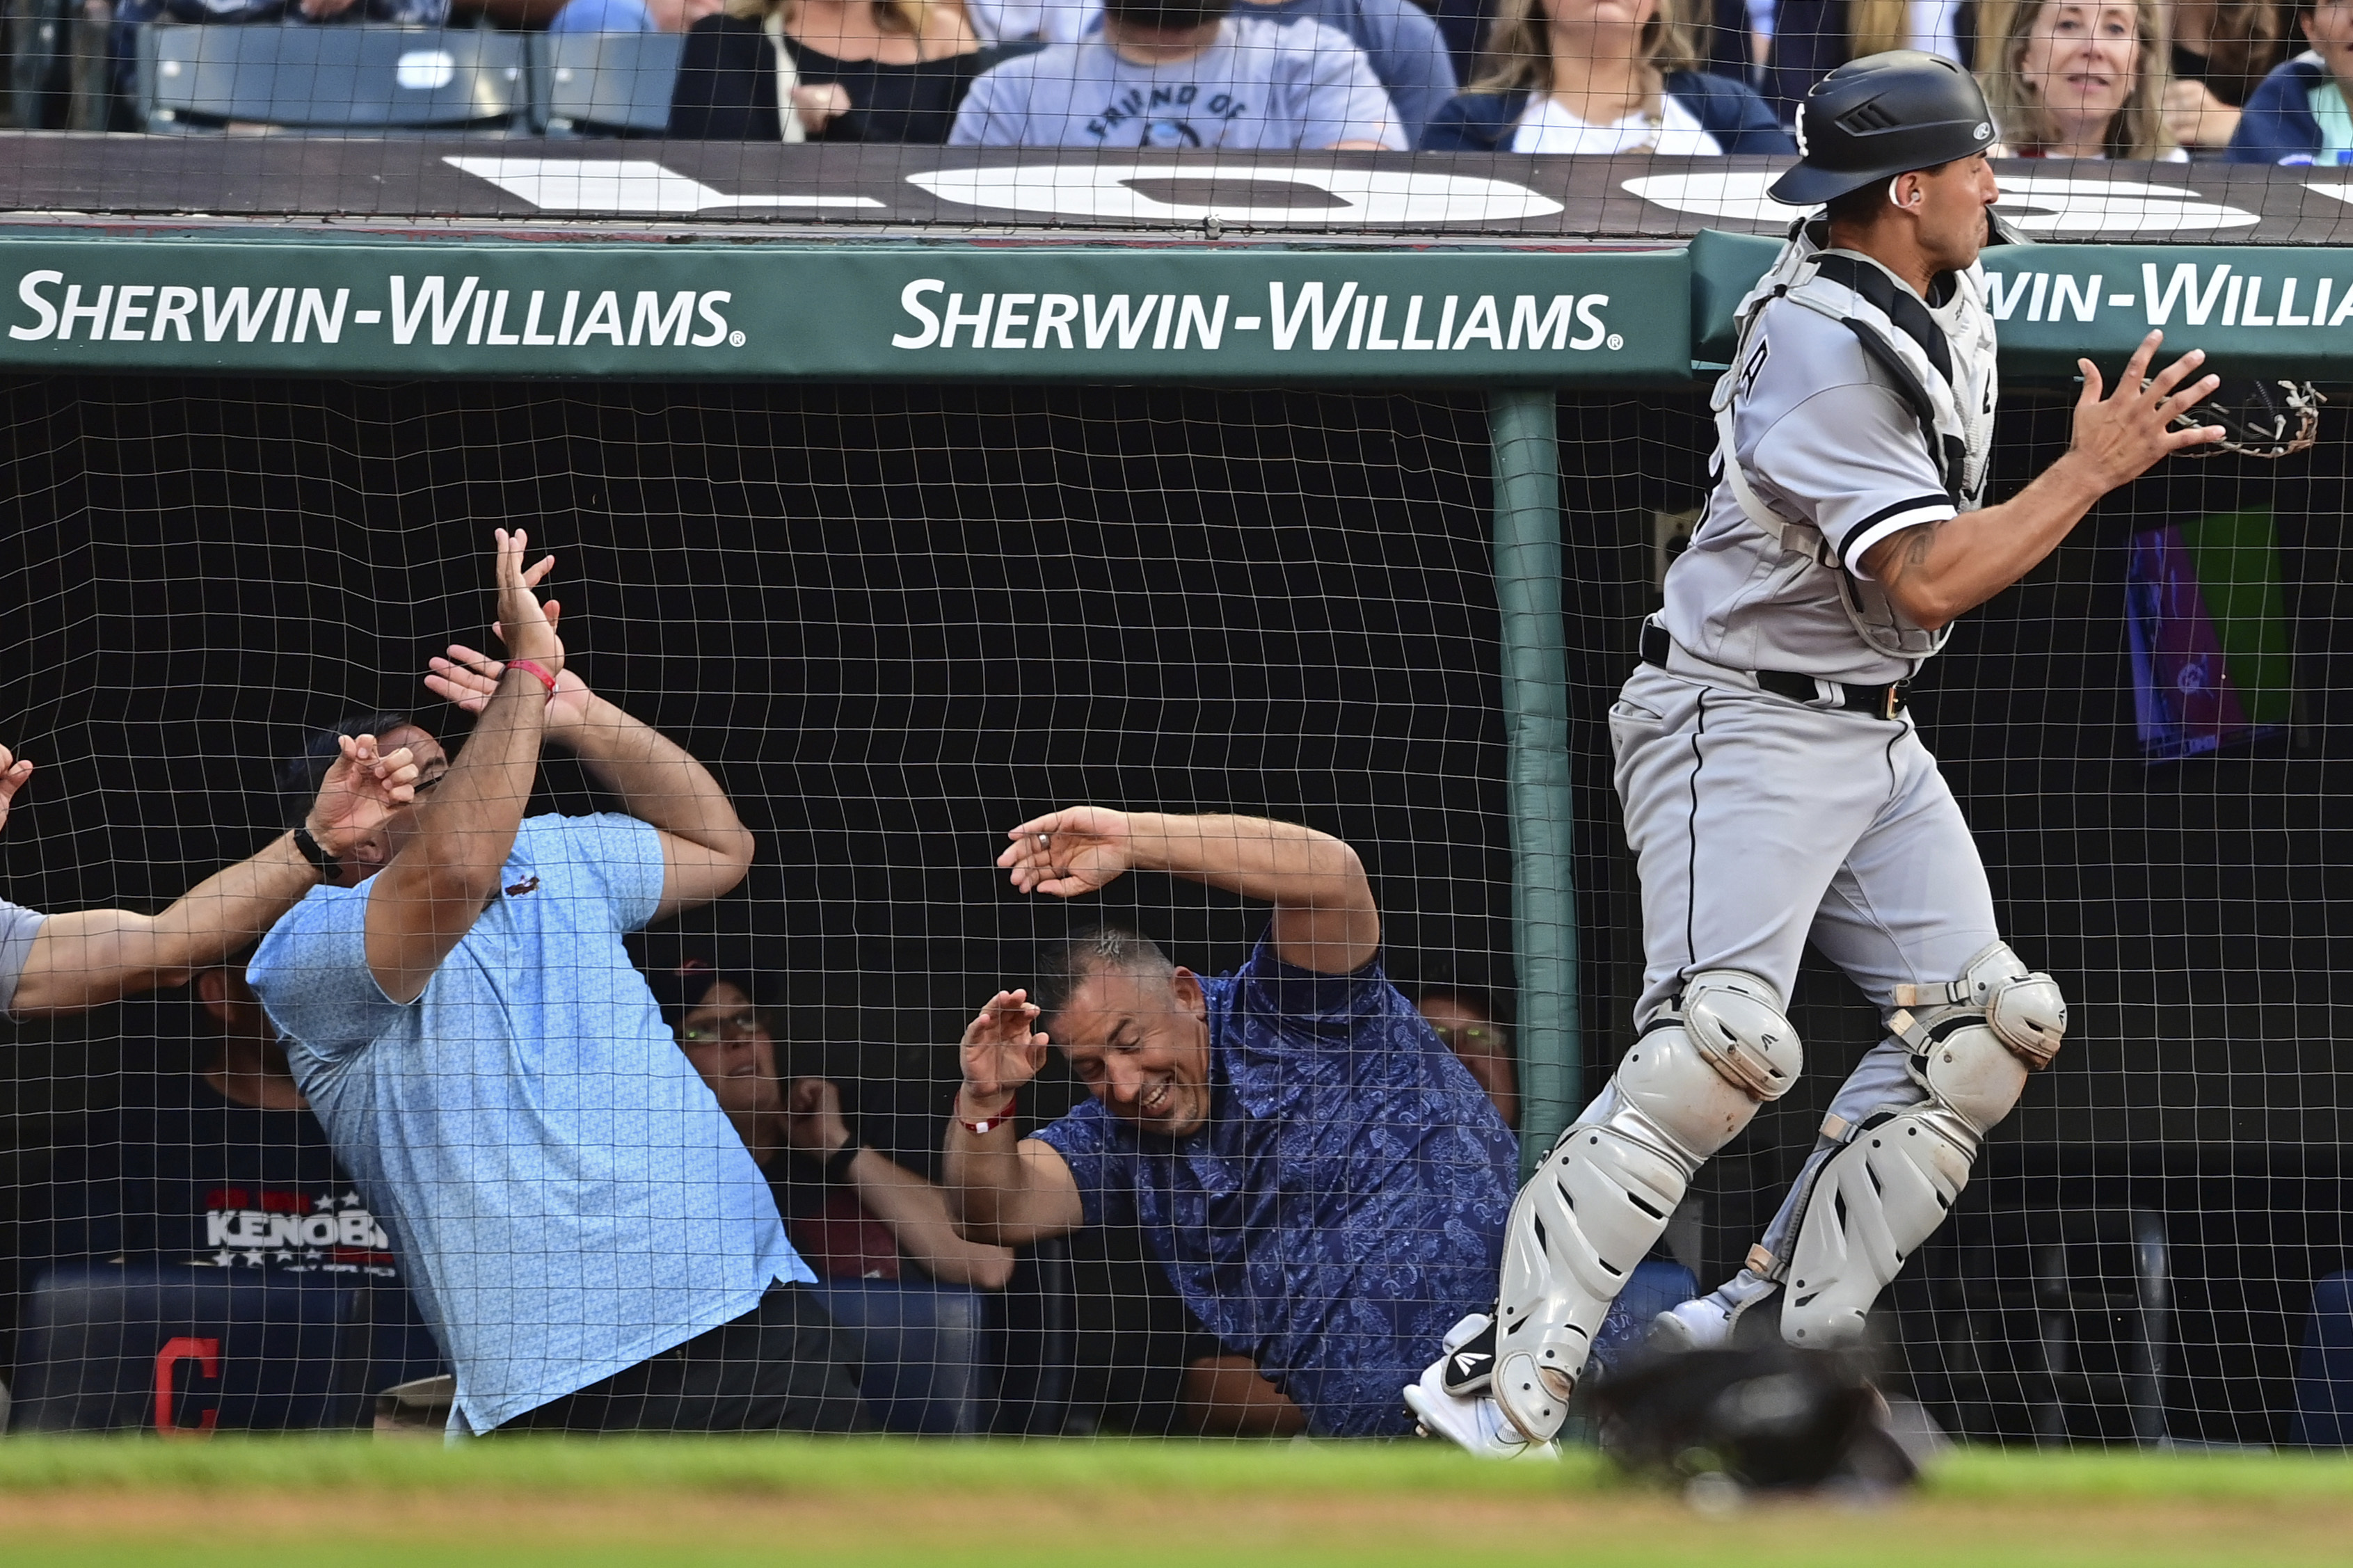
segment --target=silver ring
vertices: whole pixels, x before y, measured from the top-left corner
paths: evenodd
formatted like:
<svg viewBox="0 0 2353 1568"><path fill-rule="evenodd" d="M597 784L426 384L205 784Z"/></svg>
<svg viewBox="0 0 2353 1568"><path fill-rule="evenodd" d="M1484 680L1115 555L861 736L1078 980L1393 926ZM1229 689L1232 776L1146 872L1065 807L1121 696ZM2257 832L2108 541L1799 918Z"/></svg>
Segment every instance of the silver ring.
<svg viewBox="0 0 2353 1568"><path fill-rule="evenodd" d="M1048 849L1050 846L1050 835L1041 832L1038 837L1039 845L1041 850Z"/></svg>

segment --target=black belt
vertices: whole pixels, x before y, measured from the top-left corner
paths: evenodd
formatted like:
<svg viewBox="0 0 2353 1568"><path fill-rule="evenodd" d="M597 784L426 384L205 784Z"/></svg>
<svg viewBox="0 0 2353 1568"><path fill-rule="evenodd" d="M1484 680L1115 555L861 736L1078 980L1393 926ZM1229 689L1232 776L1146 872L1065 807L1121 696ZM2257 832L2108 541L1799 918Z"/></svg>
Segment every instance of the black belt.
<svg viewBox="0 0 2353 1568"><path fill-rule="evenodd" d="M1827 684L1841 694L1841 708L1891 721L1903 712L1908 700L1908 679L1880 685L1858 685L1821 681L1813 677L1791 671L1758 670L1753 675L1760 689L1809 706L1819 704L1820 687ZM1672 638L1664 626L1646 620L1641 630L1641 656L1647 664L1667 669Z"/></svg>

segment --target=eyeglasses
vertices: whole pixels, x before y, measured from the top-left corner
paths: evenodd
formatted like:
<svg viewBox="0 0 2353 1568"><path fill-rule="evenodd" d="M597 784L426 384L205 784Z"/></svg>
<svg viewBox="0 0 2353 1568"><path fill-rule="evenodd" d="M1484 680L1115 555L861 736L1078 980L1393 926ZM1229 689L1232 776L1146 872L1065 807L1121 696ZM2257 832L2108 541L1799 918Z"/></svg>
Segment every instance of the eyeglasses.
<svg viewBox="0 0 2353 1568"><path fill-rule="evenodd" d="M717 1041L726 1035L747 1036L760 1032L764 1026L760 1013L747 1009L703 1023L687 1025L680 1029L679 1038L684 1044L704 1044Z"/></svg>
<svg viewBox="0 0 2353 1568"><path fill-rule="evenodd" d="M1431 1028L1449 1047L1459 1049L1464 1045L1484 1046L1500 1033L1489 1026L1432 1024Z"/></svg>

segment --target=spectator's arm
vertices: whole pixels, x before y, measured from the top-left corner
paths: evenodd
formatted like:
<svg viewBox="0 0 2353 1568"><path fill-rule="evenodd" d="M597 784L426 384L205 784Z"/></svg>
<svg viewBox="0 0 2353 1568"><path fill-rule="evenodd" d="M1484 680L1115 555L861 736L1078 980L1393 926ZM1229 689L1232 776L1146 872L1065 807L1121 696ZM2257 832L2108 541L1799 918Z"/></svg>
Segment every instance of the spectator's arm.
<svg viewBox="0 0 2353 1568"><path fill-rule="evenodd" d="M1299 967L1324 973L1350 973L1375 957L1380 942L1380 917L1361 861L1350 845L1303 826L1235 816L1183 816L1077 807L1039 817L1011 831L1014 845L998 858L1019 890L1069 897L1098 889L1129 869L1157 870L1273 903L1271 938L1278 957Z"/></svg>
<svg viewBox="0 0 2353 1568"><path fill-rule="evenodd" d="M294 848L290 833L275 839L259 853L206 879L161 913L150 917L114 908L51 915L43 924L28 952L11 1010L17 1016L68 1014L95 1008L135 993L184 984L195 971L216 963L262 934L319 880L318 871Z"/></svg>
<svg viewBox="0 0 2353 1568"><path fill-rule="evenodd" d="M1002 146L1020 144L1021 133L1018 117L1012 112L1014 100L1026 86L1029 76L1025 68L1008 65L982 71L972 82L957 110L946 144L955 146Z"/></svg>
<svg viewBox="0 0 2353 1568"><path fill-rule="evenodd" d="M150 916L111 908L53 915L43 921L27 952L9 1010L18 1017L83 1012L145 990L184 984L194 972L219 962L264 933L319 880L319 873L294 846L291 833L277 837L259 853L205 879L162 912ZM329 854L338 857L413 795L417 770L406 749L379 758L370 739L345 744L343 755L332 766L305 824ZM0 825L5 825L8 800L29 777L34 766L0 749Z"/></svg>
<svg viewBox="0 0 2353 1568"><path fill-rule="evenodd" d="M1389 31L1377 76L1387 89L1409 147L1417 144L1429 122L1458 91L1458 79L1442 34L1429 14L1411 0L1396 0L1396 12L1389 19Z"/></svg>
<svg viewBox="0 0 2353 1568"><path fill-rule="evenodd" d="M556 699L546 705L546 738L572 748L596 783L616 795L623 811L657 829L662 844L665 873L657 919L709 902L740 884L755 853L756 842L708 769L675 742L590 690L575 673L567 670L559 677ZM470 647L453 644L445 656L433 659L427 688L472 712L483 712L506 667Z"/></svg>
<svg viewBox="0 0 2353 1568"><path fill-rule="evenodd" d="M1076 1180L1060 1152L1040 1140L1016 1140L1009 1110L1016 1091L1035 1078L1049 1045L1046 1035L1031 1031L1039 1011L1021 991L999 992L967 1027L960 1048L964 1079L945 1137L943 1169L945 1200L957 1234L968 1241L1014 1247L1068 1233L1084 1223L1084 1212ZM975 1132L966 1122L989 1124L987 1132Z"/></svg>
<svg viewBox="0 0 2353 1568"><path fill-rule="evenodd" d="M936 1186L868 1146L856 1151L847 1168L847 1179L864 1210L889 1228L902 1251L936 1279L992 1289L1001 1289L1010 1277L1014 1259L1006 1248L967 1240L957 1233L944 1194ZM804 1078L791 1085L783 1119L785 1142L795 1152L822 1163L830 1160L852 1142L837 1086L822 1078Z"/></svg>
<svg viewBox="0 0 2353 1568"><path fill-rule="evenodd" d="M365 955L370 971L386 999L401 1004L416 1000L441 963L470 931L494 893L535 781L551 704L543 682L526 669L506 668L459 754L417 814L414 832L371 884L364 927ZM496 564L501 636L515 658L531 659L554 675L562 669L564 651L548 608L543 609L533 591L554 565L553 556L525 569L526 533L498 530Z"/></svg>
<svg viewBox="0 0 2353 1568"><path fill-rule="evenodd" d="M1402 115L1361 49L1315 49L1308 91L1306 145L1344 153L1406 153L1419 128Z"/></svg>

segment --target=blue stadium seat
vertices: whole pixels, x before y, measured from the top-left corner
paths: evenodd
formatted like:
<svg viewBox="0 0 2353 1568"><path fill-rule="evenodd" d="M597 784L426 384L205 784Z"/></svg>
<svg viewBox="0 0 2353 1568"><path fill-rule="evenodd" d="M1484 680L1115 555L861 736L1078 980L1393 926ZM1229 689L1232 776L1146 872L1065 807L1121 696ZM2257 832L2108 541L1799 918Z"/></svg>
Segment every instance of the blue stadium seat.
<svg viewBox="0 0 2353 1568"><path fill-rule="evenodd" d="M353 1427L364 1424L375 1389L438 1369L428 1347L419 1349L403 1301L385 1301L366 1283L174 1265L75 1264L49 1269L30 1291L19 1342L11 1429L45 1432L146 1429L191 1434L216 1429L281 1430Z"/></svg>
<svg viewBox="0 0 2353 1568"><path fill-rule="evenodd" d="M535 128L550 135L659 137L667 134L671 96L684 46L683 35L655 33L566 33L531 36L533 62L533 122Z"/></svg>
<svg viewBox="0 0 2353 1568"><path fill-rule="evenodd" d="M441 29L369 26L328 26L153 25L140 29L137 80L140 118L151 132L214 132L235 124L351 135L390 132L492 133L527 129L530 91L527 47L522 36L485 29Z"/></svg>
<svg viewBox="0 0 2353 1568"><path fill-rule="evenodd" d="M2306 1329L2295 1379L2297 1411L2291 1440L2301 1445L2327 1447L2353 1447L2353 1270L2328 1275L2316 1286L2311 1320Z"/></svg>
<svg viewBox="0 0 2353 1568"><path fill-rule="evenodd" d="M918 1280L828 1279L811 1287L840 1330L855 1342L861 1365L860 1387L871 1414L886 1431L911 1435L971 1436L987 1426L987 1381L984 1370L986 1298L979 1290Z"/></svg>

